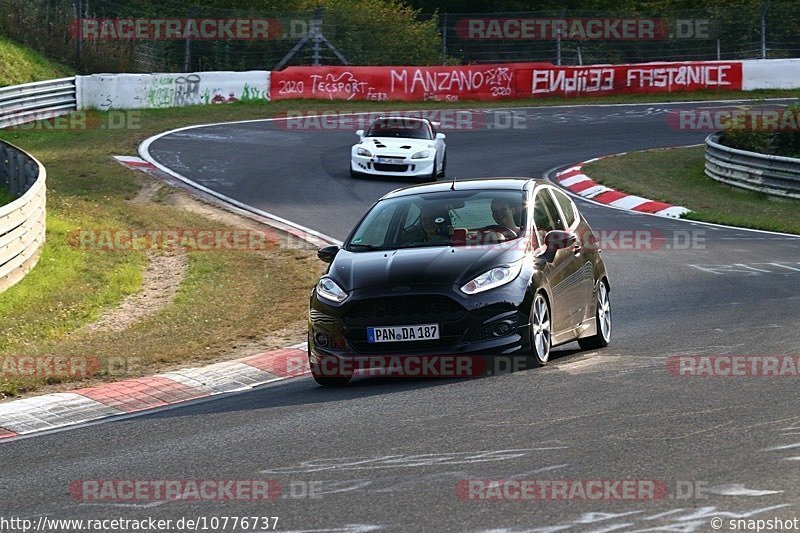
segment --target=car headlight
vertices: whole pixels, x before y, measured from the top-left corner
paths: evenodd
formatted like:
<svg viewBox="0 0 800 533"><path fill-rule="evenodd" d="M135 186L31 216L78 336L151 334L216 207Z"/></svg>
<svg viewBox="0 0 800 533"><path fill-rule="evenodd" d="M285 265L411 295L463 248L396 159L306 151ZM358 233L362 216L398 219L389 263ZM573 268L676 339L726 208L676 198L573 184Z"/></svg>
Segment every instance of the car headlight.
<svg viewBox="0 0 800 533"><path fill-rule="evenodd" d="M368 157L372 157L372 154L367 149L360 147L358 147L356 151L357 155L362 156Z"/></svg>
<svg viewBox="0 0 800 533"><path fill-rule="evenodd" d="M412 155L412 159L422 159L430 157L430 152L429 150L425 150L423 151L419 151Z"/></svg>
<svg viewBox="0 0 800 533"><path fill-rule="evenodd" d="M471 295L502 286L514 280L520 273L522 266L521 260L507 266L496 267L478 276L461 287L461 291L467 294Z"/></svg>
<svg viewBox="0 0 800 533"><path fill-rule="evenodd" d="M317 294L322 298L338 303L343 302L349 295L335 283L332 279L324 277L320 279L317 285Z"/></svg>

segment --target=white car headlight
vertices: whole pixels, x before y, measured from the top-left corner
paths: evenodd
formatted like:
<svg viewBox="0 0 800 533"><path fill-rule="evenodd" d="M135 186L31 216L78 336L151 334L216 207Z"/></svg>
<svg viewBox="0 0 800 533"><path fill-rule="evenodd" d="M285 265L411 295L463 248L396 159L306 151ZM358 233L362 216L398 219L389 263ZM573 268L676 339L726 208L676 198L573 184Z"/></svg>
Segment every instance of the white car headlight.
<svg viewBox="0 0 800 533"><path fill-rule="evenodd" d="M349 295L335 283L332 279L324 277L319 280L316 289L319 297L338 303L343 302Z"/></svg>
<svg viewBox="0 0 800 533"><path fill-rule="evenodd" d="M496 267L480 275L461 287L461 291L467 294L471 295L502 286L516 279L520 273L522 266L522 259L508 266Z"/></svg>
<svg viewBox="0 0 800 533"><path fill-rule="evenodd" d="M362 156L368 157L372 157L372 154L367 149L360 147L358 147L356 151L357 155Z"/></svg>
<svg viewBox="0 0 800 533"><path fill-rule="evenodd" d="M419 151L412 155L412 159L422 159L430 157L430 152L429 150L425 150L423 151Z"/></svg>

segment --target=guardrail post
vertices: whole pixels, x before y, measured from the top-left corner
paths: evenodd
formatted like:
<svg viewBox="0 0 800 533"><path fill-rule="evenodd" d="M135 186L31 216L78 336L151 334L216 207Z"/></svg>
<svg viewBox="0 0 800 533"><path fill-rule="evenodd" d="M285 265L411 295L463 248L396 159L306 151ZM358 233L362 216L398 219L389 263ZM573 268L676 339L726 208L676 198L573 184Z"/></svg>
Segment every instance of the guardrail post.
<svg viewBox="0 0 800 533"><path fill-rule="evenodd" d="M16 197L20 195L20 191L18 161L16 151L9 149L8 154L6 167L10 182L9 191L12 196Z"/></svg>
<svg viewBox="0 0 800 533"><path fill-rule="evenodd" d="M4 145L0 145L0 186L7 190L10 190L10 177L6 170L6 163L8 154L8 150Z"/></svg>
<svg viewBox="0 0 800 533"><path fill-rule="evenodd" d="M25 191L32 187L38 177L38 167L33 161L29 160L25 160Z"/></svg>

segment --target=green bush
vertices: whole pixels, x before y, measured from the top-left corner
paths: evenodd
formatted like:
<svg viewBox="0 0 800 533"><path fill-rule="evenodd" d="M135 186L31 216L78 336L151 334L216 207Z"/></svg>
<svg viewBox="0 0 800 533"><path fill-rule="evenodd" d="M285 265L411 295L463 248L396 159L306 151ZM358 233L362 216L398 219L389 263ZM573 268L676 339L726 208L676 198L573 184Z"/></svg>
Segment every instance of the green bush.
<svg viewBox="0 0 800 533"><path fill-rule="evenodd" d="M777 130L757 127L761 123L760 118L760 113L756 114L751 109L737 119L729 120L724 126L723 134L720 142L725 145L737 149L765 154L792 157L800 157L800 124L796 124L792 121L785 121L787 129ZM800 105L795 104L786 108L782 112L784 117L789 118L788 114L791 113L795 119L800 118Z"/></svg>
<svg viewBox="0 0 800 533"><path fill-rule="evenodd" d="M441 38L438 30L436 17L426 20L418 20L419 12L398 1L392 0L324 0L320 3L326 7L323 25L323 33L351 64L360 65L432 65L441 63ZM317 2L310 2L308 8Z"/></svg>

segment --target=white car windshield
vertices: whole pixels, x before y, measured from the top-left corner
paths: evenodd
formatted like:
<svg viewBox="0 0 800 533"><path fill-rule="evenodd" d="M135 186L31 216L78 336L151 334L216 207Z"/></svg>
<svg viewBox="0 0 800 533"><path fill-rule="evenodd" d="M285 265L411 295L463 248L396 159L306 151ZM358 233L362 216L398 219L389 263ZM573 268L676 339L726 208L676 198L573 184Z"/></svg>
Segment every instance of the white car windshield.
<svg viewBox="0 0 800 533"><path fill-rule="evenodd" d="M390 117L376 120L370 127L365 136L368 137L385 137L408 138L429 140L433 139L431 130L427 122L417 119L412 119L401 117Z"/></svg>

